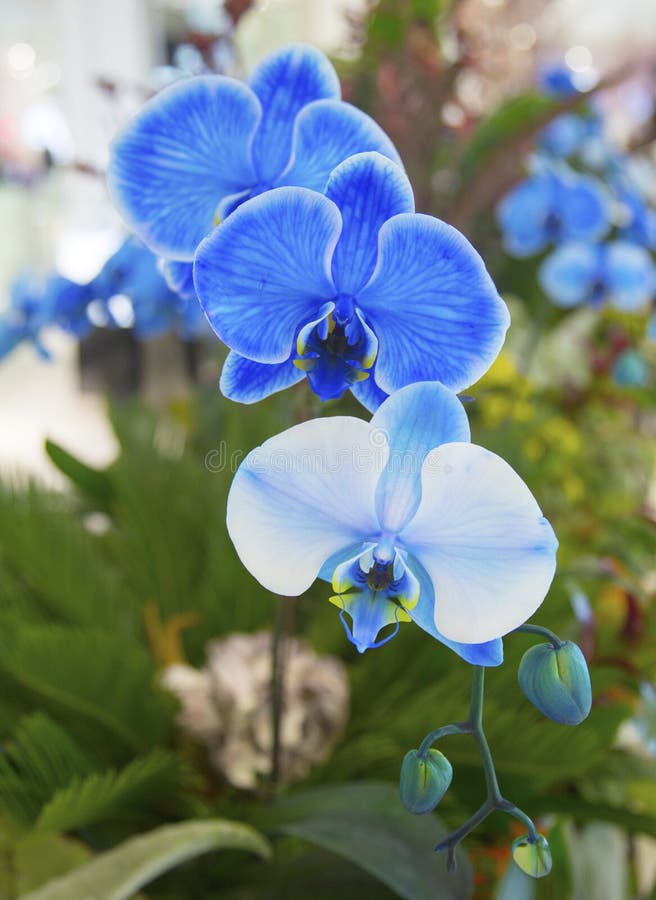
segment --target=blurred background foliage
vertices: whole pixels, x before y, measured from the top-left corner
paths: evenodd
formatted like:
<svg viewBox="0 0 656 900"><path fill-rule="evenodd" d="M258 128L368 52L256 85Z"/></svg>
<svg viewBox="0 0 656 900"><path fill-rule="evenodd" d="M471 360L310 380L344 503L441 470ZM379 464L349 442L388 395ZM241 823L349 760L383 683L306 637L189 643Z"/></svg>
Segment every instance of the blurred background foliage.
<svg viewBox="0 0 656 900"><path fill-rule="evenodd" d="M248 450L303 417L364 412L351 398L318 407L304 384L248 409L222 399L214 385L172 392L155 407L138 398L111 401L111 420L121 452L109 468L96 469L52 441L46 450L69 484L64 493L18 479L5 479L0 496L0 896L81 897L81 883L50 880L101 862L106 868L87 871L105 896L123 896L111 878L134 857L169 860L152 870L145 894L152 898L367 897L535 898L597 900L656 896L648 877L649 839L656 840L656 701L648 685L656 680L654 437L654 376L626 385L612 373L618 354L636 347L653 372L653 346L644 345L648 316L585 307L572 312L550 305L537 279L542 255L516 261L504 251L493 208L527 172L527 160L542 129L557 116L589 103L590 94L557 97L500 83L478 110L464 106L456 90L463 73L486 74L474 4L428 0L379 0L351 23L359 52L339 65L346 96L372 114L395 140L414 186L419 210L436 214L463 229L483 255L511 307L513 322L508 344L493 368L466 398L474 441L503 456L529 484L560 539L558 574L537 621L581 645L591 668L594 702L590 717L575 730L547 721L525 700L517 684L517 666L532 640L524 634L505 639L505 665L488 671L485 724L504 794L537 818L553 849L552 877L532 883L511 864L510 843L519 833L510 819L495 814L468 839L458 872L450 876L431 847L479 806L484 788L476 747L467 738L452 737L445 746L455 777L436 815L415 819L401 811L396 787L401 759L432 727L464 718L469 696L469 666L409 625L385 648L359 656L347 641L324 584L317 584L296 604L286 626L320 654L336 657L346 666L351 694L348 721L331 754L300 782L282 791L263 779L254 790L239 790L211 766L206 749L178 725L179 703L161 684L162 673L175 663L203 668L211 640L273 629L276 602L240 565L225 529L225 502L234 467ZM200 819L242 823L253 832L228 824L210 836L188 830L185 855L166 852L170 836L154 829ZM640 135L640 154L652 152L649 121ZM598 87L610 87L623 73L609 71ZM200 351L216 372L214 344ZM152 845L129 845L147 831Z"/></svg>

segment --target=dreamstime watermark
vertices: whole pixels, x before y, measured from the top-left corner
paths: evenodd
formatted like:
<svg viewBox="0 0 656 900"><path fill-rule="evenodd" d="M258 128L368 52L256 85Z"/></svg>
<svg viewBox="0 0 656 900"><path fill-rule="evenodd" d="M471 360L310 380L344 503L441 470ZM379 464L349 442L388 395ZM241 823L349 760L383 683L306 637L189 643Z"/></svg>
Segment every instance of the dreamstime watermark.
<svg viewBox="0 0 656 900"><path fill-rule="evenodd" d="M294 474L327 475L342 471L352 471L361 474L371 472L379 475L384 471L401 475L416 474L427 471L449 474L453 473L453 466L440 458L439 447L425 454L414 451L389 449L388 433L384 429L374 428L369 433L368 446L356 445L329 450L325 448L294 450L261 446L249 452L239 449L230 449L226 441L221 441L204 455L205 468L212 473L230 472L234 474L245 460L249 471L255 474Z"/></svg>

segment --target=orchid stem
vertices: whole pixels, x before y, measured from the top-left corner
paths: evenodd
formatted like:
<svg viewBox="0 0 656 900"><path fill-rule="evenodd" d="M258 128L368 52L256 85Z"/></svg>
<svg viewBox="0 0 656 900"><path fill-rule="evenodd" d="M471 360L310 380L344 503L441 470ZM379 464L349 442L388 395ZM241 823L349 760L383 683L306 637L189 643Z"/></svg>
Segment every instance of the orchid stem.
<svg viewBox="0 0 656 900"><path fill-rule="evenodd" d="M272 637L271 696L272 731L271 766L271 783L273 787L277 786L280 780L281 770L281 723L284 710L284 692L285 664L288 636L292 629L295 608L294 599L280 596L277 599L274 628Z"/></svg>
<svg viewBox="0 0 656 900"><path fill-rule="evenodd" d="M489 745L483 727L484 686L485 668L481 666L474 666L469 716L465 722L443 726L428 734L419 747L418 754L421 758L427 756L432 744L444 737L455 734L469 734L473 736L479 748L484 772L487 794L486 800L472 816L461 826L441 841L436 847L436 851L447 850L447 869L452 872L456 867L456 852L458 844L495 810L503 811L524 823L527 827L530 840L535 841L539 838L533 821L520 809L501 795L496 772Z"/></svg>
<svg viewBox="0 0 656 900"><path fill-rule="evenodd" d="M556 634L545 627L531 624L524 624L514 630L515 633L525 633L538 635L547 639L550 641L556 650L560 649L564 643Z"/></svg>

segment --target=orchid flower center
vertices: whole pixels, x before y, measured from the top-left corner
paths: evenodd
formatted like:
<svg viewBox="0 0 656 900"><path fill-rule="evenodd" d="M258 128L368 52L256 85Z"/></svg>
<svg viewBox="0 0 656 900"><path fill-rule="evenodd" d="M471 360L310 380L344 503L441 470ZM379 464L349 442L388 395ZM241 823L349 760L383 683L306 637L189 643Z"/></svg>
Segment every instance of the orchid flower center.
<svg viewBox="0 0 656 900"><path fill-rule="evenodd" d="M546 235L552 240L557 240L560 236L562 228L562 222L560 217L557 213L552 211L546 217L544 224Z"/></svg>
<svg viewBox="0 0 656 900"><path fill-rule="evenodd" d="M324 400L337 398L354 383L367 379L377 356L378 343L374 334L355 305L355 298L349 295L338 295L332 303L324 305L319 318L304 325L298 333L294 365L305 371L312 390Z"/></svg>
<svg viewBox="0 0 656 900"><path fill-rule="evenodd" d="M591 283L589 294L589 301L592 306L601 306L606 297L606 286L602 278L597 278Z"/></svg>
<svg viewBox="0 0 656 900"><path fill-rule="evenodd" d="M347 636L360 652L382 645L395 636L402 621L411 621L408 612L417 604L419 597L419 583L407 566L403 555L394 547L392 539L384 538L377 544L368 544L362 552L337 566L332 576L332 586L337 594L329 599L332 603L340 608L340 618L344 626ZM389 625L395 626L390 633L379 639L378 634ZM346 614L351 619L351 626L346 620Z"/></svg>

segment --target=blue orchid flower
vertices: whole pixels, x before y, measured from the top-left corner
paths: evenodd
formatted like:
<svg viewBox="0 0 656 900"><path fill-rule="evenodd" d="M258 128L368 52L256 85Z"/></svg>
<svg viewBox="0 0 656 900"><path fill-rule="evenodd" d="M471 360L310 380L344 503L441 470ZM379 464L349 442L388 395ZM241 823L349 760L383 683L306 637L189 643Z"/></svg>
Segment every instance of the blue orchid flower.
<svg viewBox="0 0 656 900"><path fill-rule="evenodd" d="M51 311L52 323L79 340L87 336L93 330L93 325L87 314L88 306L91 299L91 293L88 285L74 282L54 272L48 280L46 288L47 302Z"/></svg>
<svg viewBox="0 0 656 900"><path fill-rule="evenodd" d="M347 636L360 652L383 644L396 634L400 623L410 620L472 664L497 665L503 660L502 637L528 619L543 601L555 572L556 537L528 488L512 468L498 456L471 443L467 416L458 398L441 384L420 382L399 390L382 404L370 422L342 416L310 420L273 437L248 455L234 477L227 504L227 529L243 564L266 589L293 597L306 591L317 577L331 583Z"/></svg>
<svg viewBox="0 0 656 900"><path fill-rule="evenodd" d="M291 45L267 57L254 72L248 84L223 76L200 76L173 85L151 99L114 142L108 174L109 187L115 203L130 228L157 254L173 259L192 260L198 244L213 227L246 200L281 185L298 185L322 191L333 168L353 153L373 149L398 162L398 155L388 137L370 117L340 99L340 84L332 65L321 52L309 46Z"/></svg>
<svg viewBox="0 0 656 900"><path fill-rule="evenodd" d="M221 376L221 389L227 397L249 404L307 377L311 388L324 400L340 396L348 387L370 409L376 408L387 395L410 383L431 378L458 392L480 378L498 355L510 318L479 255L459 231L430 216L415 214L412 190L403 170L378 153L362 153L342 162L332 173L324 195L306 188L286 187L271 191L245 204L201 243L193 271L198 297L215 332L231 349Z"/></svg>
<svg viewBox="0 0 656 900"><path fill-rule="evenodd" d="M572 113L564 113L552 120L540 134L538 145L541 150L559 158L568 158L578 153L588 141L599 138L601 131L601 122L597 117L583 116Z"/></svg>
<svg viewBox="0 0 656 900"><path fill-rule="evenodd" d="M193 289L184 291L184 285L180 284L183 295L170 287L163 271L162 261L137 239L130 236L107 261L99 273L88 286L87 290L92 299L101 303L109 325L121 326L130 325L139 339L151 339L174 329L184 340L196 338L209 329ZM113 312L113 301L118 297L128 298L131 306L131 315L129 321L117 322ZM189 270L189 264L180 264L184 269Z"/></svg>
<svg viewBox="0 0 656 900"><path fill-rule="evenodd" d="M580 93L580 89L577 85L575 73L567 66L559 62L552 62L544 65L539 69L537 82L540 89L548 95L560 99L565 99L573 97Z"/></svg>
<svg viewBox="0 0 656 900"><path fill-rule="evenodd" d="M595 177L577 174L564 167L556 167L541 170L518 185L502 200L497 209L497 217L503 233L504 243L508 253L517 257L528 257L538 254L551 244L569 241L592 241L602 239L610 226L610 210L608 198L602 184Z"/></svg>
<svg viewBox="0 0 656 900"><path fill-rule="evenodd" d="M543 263L539 272L540 284L554 304L567 308L587 303L595 307L608 304L619 310L631 312L643 309L653 297L656 290L656 268L649 253L641 246L623 241L612 241L604 244L594 245L578 243L565 244L555 250Z"/></svg>
<svg viewBox="0 0 656 900"><path fill-rule="evenodd" d="M52 323L54 312L52 297L47 290L47 283L35 272L25 271L12 282L9 292L9 307L0 318L0 359L4 358L23 342L30 342L43 359L49 360L52 356L42 342L41 332Z"/></svg>
<svg viewBox="0 0 656 900"><path fill-rule="evenodd" d="M620 235L627 241L639 244L652 250L656 249L656 212L645 199L638 190L627 187L618 187L618 197L627 216L627 222L620 226Z"/></svg>

